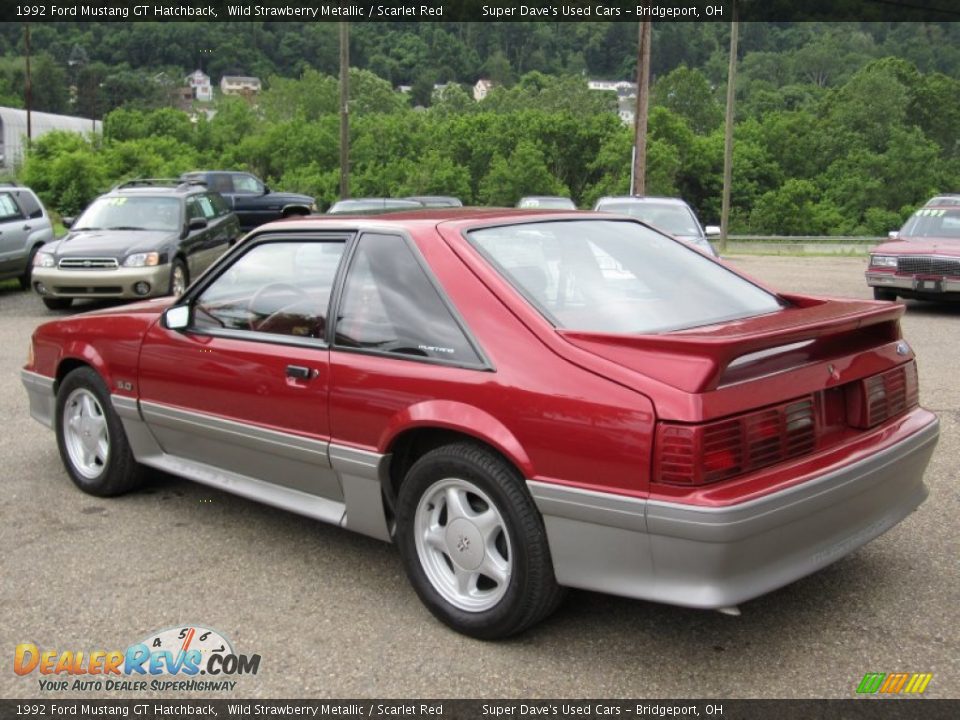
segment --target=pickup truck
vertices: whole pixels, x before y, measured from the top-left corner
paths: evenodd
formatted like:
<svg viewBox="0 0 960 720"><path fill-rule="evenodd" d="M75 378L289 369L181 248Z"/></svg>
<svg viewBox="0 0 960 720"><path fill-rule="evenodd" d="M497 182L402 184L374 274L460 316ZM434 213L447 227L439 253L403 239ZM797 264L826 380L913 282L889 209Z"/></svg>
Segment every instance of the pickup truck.
<svg viewBox="0 0 960 720"><path fill-rule="evenodd" d="M227 201L238 218L244 232L267 222L287 217L309 215L317 210L315 199L309 196L272 190L256 176L244 171L194 171L182 175L180 181L205 184L209 189L217 192Z"/></svg>

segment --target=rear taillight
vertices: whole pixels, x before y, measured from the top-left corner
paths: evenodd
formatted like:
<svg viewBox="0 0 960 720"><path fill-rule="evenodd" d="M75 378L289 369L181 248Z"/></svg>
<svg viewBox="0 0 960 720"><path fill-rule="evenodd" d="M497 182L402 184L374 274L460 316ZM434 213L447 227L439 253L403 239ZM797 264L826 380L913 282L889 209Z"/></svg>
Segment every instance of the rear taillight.
<svg viewBox="0 0 960 720"><path fill-rule="evenodd" d="M911 361L886 372L866 378L850 385L847 389L846 407L848 424L853 427L864 429L873 427L889 419L897 416L918 405L918 382L916 362Z"/></svg>
<svg viewBox="0 0 960 720"><path fill-rule="evenodd" d="M708 484L756 470L813 451L817 434L813 396L725 420L699 425L685 425L663 422L658 425L654 464L654 482L691 486Z"/></svg>

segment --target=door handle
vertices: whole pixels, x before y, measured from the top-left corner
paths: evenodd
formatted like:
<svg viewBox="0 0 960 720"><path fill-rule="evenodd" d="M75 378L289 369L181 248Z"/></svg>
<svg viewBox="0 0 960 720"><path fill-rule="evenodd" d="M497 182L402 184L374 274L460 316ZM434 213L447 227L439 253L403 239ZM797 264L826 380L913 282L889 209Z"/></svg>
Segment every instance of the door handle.
<svg viewBox="0 0 960 720"><path fill-rule="evenodd" d="M23 230L26 231L30 230L33 227L28 224L27 224L23 226Z"/></svg>
<svg viewBox="0 0 960 720"><path fill-rule="evenodd" d="M294 365L288 365L286 368L286 375L291 378L303 380L309 380L315 377L318 373L317 371L304 366Z"/></svg>

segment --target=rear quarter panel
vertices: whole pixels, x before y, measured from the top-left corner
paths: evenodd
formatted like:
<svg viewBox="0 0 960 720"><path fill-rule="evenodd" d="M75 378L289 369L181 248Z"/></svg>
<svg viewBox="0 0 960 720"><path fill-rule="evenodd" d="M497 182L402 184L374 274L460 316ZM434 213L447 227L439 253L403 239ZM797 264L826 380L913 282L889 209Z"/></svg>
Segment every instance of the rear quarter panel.
<svg viewBox="0 0 960 720"><path fill-rule="evenodd" d="M426 426L454 429L488 442L512 460L528 478L637 495L647 493L654 414L651 402L643 395L574 365L539 340L465 265L432 229L421 228L412 235L435 275L490 362L489 370L471 369L336 350L331 353L331 414L333 441L386 453L393 441L403 430Z"/></svg>

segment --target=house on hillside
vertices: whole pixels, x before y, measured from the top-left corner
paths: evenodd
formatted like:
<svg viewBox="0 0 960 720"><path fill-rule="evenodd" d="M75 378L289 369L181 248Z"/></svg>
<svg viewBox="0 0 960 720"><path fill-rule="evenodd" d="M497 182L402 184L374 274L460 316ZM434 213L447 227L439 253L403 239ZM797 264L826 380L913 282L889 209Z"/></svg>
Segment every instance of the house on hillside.
<svg viewBox="0 0 960 720"><path fill-rule="evenodd" d="M261 90L261 82L259 78L247 76L236 76L226 75L221 78L220 85L221 92L225 95L251 96L259 94Z"/></svg>
<svg viewBox="0 0 960 720"><path fill-rule="evenodd" d="M487 79L479 79L475 85L474 84L473 93L474 100L479 101L485 98L493 87L493 82Z"/></svg>
<svg viewBox="0 0 960 720"><path fill-rule="evenodd" d="M194 99L201 102L211 102L213 99L213 91L210 77L204 73L199 68L185 78L186 85L192 89Z"/></svg>

